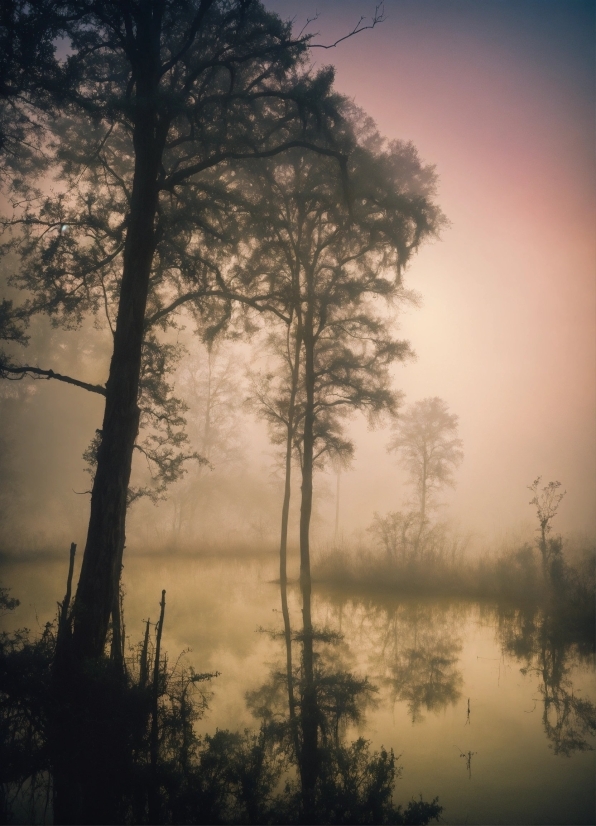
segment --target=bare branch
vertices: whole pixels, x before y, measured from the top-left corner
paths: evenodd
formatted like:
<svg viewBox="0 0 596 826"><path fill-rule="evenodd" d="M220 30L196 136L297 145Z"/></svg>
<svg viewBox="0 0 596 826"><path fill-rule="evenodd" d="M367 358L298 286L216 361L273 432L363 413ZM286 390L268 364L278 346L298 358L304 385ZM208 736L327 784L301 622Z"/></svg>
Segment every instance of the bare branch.
<svg viewBox="0 0 596 826"><path fill-rule="evenodd" d="M342 42L363 31L375 28L377 24L384 22L385 18L384 13L384 3L380 2L376 7L371 23L367 25L361 25L366 19L365 17L361 16L358 22L352 31L337 40L331 44L309 44L309 48L314 48L331 49L336 47Z"/></svg>
<svg viewBox="0 0 596 826"><path fill-rule="evenodd" d="M55 379L104 396L106 395L106 391L105 386L92 384L67 376L57 373L52 370L45 370L38 367L30 366L10 366L0 362L0 378L11 380L20 380L28 375L35 379Z"/></svg>

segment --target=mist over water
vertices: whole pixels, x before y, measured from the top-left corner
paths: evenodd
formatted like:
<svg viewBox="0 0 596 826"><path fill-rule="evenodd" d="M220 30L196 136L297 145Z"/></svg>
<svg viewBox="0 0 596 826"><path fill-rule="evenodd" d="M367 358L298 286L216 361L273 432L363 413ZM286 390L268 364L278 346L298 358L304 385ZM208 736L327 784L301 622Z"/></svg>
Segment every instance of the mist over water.
<svg viewBox="0 0 596 826"><path fill-rule="evenodd" d="M313 621L317 627L342 634L335 643L320 647L321 667L369 678L372 687L359 722L348 724L342 735L349 741L364 736L375 749L393 749L402 768L395 795L399 801L438 795L448 823L588 823L593 821L595 784L593 747L596 743L596 684L593 653L572 643L544 644L541 613L493 603L356 593L342 588L316 587L313 597ZM256 728L260 723L251 697L284 673L285 661L276 559L273 554L237 557L131 556L125 568L126 630L131 643L141 640L144 620L158 618L160 590L166 588L168 604L163 643L171 661L180 655L198 671L221 672L205 686L209 708L197 725L199 733ZM10 625L39 628L53 612L52 595L62 592L64 561L48 563L14 563L4 568L5 578L13 584L14 595L28 595L10 618ZM288 595L292 624L300 625L300 590L293 584ZM290 573L297 573L297 558L290 559Z"/></svg>

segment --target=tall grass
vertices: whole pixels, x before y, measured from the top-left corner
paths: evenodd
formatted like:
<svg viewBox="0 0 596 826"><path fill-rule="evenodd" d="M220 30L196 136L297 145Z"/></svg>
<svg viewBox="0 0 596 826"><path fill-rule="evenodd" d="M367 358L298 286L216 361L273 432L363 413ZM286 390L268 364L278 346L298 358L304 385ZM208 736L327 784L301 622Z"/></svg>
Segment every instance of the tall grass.
<svg viewBox="0 0 596 826"><path fill-rule="evenodd" d="M313 573L315 580L352 589L387 591L399 594L459 597L529 603L554 599L581 602L586 611L593 602L596 579L596 546L586 542L583 548L575 547L573 555L565 553L565 542L561 557L545 579L538 550L529 543L495 552L485 551L473 555L466 551L465 543L456 541L445 533L441 540L418 548L416 554L410 549L398 548L397 552L377 537L368 542L358 542L321 550L314 563Z"/></svg>

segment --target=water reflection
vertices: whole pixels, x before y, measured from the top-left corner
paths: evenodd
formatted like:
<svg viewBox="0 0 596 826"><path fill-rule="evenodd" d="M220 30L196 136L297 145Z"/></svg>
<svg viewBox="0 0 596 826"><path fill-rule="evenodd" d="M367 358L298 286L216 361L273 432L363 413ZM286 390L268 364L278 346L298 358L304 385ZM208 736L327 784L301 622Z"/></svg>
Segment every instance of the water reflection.
<svg viewBox="0 0 596 826"><path fill-rule="evenodd" d="M424 720L422 710L437 712L450 705L455 705L461 696L462 676L458 668L459 656L462 647L460 639L444 628L439 628L433 624L433 617L426 616L421 623L421 618L417 616L415 624L404 626L403 630L408 629L412 637L401 640L385 661L389 682L394 700L406 701L413 724Z"/></svg>
<svg viewBox="0 0 596 826"><path fill-rule="evenodd" d="M580 697L572 682L572 674L581 664L593 663L592 638L586 637L568 624L556 610L530 611L517 610L500 616L499 633L503 649L526 664L520 669L523 674L535 674L538 678L536 703L540 701L542 708L542 721L544 732L555 754L569 756L575 752L593 750L592 738L596 735L596 706L591 700Z"/></svg>
<svg viewBox="0 0 596 826"><path fill-rule="evenodd" d="M328 628L320 628L312 623L310 591L303 592L302 626L292 632L287 604L286 586L282 582L281 593L284 631L276 637L283 639L286 663L273 666L269 680L246 696L248 706L261 722L261 731L285 753L290 773L286 788L287 809L283 814L283 821L292 822L298 816L299 822L314 823L426 823L440 814L441 808L436 802L412 801L404 812L392 802L394 782L399 773L393 751L370 752L369 743L362 738L347 744L345 735L348 725L361 723L367 710L376 704L376 690L366 676L358 676L350 670L351 656L342 634ZM296 780L292 781L292 765L295 769Z"/></svg>
<svg viewBox="0 0 596 826"><path fill-rule="evenodd" d="M358 616L359 631L364 631L369 667L378 682L388 687L392 702L405 702L413 724L425 720L424 712L438 712L459 701L463 682L459 661L462 648L462 640L457 630L462 627L465 610L457 606L446 606L424 602L382 603L372 602L360 602L347 613L342 602L335 608L340 618L344 613ZM355 631L353 625L349 632L350 638Z"/></svg>
<svg viewBox="0 0 596 826"><path fill-rule="evenodd" d="M593 679L593 627L584 636L554 609L545 613L500 608L493 604L391 598L378 595L355 598L339 591L315 589L310 628L297 604L298 590L283 595L275 638L254 634L255 625L270 623L272 607L280 605L273 564L231 560L167 561L161 565L131 564L127 627L140 626L149 602L156 603L167 572L171 609L165 628L169 653L193 645L189 661L198 669L225 672L213 685L210 714L193 728L189 723L185 689L170 677L161 719L162 806L171 823L234 822L381 822L391 819L391 791L400 771L388 746L403 754L404 774L398 788L405 799L424 788L429 796L439 794L450 822L592 822L594 781L592 753L596 714L589 682ZM44 619L53 607L49 599L47 612L40 604L20 606L30 614L13 620L20 625L34 623L36 611ZM136 756L139 788L146 795L146 754L141 748ZM15 596L44 590L40 588L14 588ZM375 744L355 739L354 726ZM253 686L248 713L243 692ZM437 714L457 702L456 714ZM466 708L469 695L473 713L470 726ZM132 812L129 821L148 819ZM0 771L7 776L8 760Z"/></svg>

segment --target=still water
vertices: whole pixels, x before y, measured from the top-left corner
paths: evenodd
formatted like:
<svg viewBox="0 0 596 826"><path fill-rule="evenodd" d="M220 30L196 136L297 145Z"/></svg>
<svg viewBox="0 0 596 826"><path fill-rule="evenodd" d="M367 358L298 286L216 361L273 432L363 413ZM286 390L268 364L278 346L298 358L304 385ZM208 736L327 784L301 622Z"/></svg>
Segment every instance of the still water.
<svg viewBox="0 0 596 826"><path fill-rule="evenodd" d="M471 602L392 598L386 595L360 595L314 586L312 607L315 628L338 633L332 642L319 646L329 668L368 679L376 690L368 692L362 719L343 733L348 741L364 736L374 749L393 749L403 770L395 788L398 803L422 795L427 801L438 795L443 808L442 822L453 824L586 824L595 822L596 762L594 730L596 683L593 657L570 645L557 645L552 634L545 633L545 619L502 607ZM285 658L279 588L275 556L254 557L128 556L124 574L126 635L135 643L143 636L143 620L158 618L161 589L167 589L163 646L172 660L181 653L199 671L220 673L209 685L209 709L199 724L200 732L259 727L252 710L284 668ZM54 616L56 601L63 596L66 563L31 561L2 565L0 579L22 603L4 622L4 626L39 629ZM288 594L292 627L299 630L301 619L299 592L294 584Z"/></svg>

